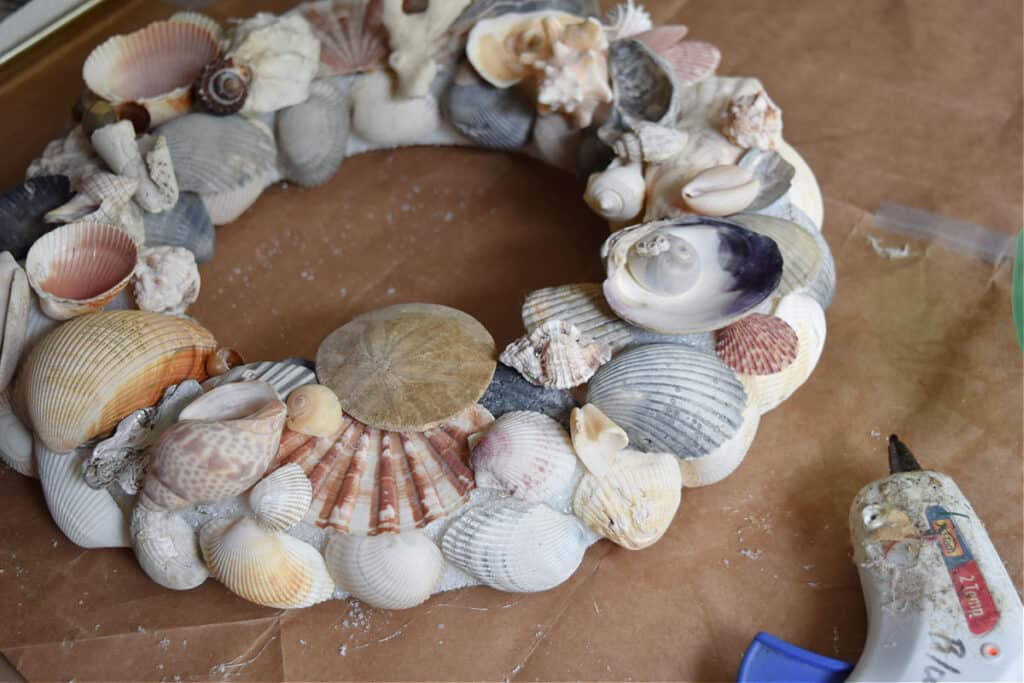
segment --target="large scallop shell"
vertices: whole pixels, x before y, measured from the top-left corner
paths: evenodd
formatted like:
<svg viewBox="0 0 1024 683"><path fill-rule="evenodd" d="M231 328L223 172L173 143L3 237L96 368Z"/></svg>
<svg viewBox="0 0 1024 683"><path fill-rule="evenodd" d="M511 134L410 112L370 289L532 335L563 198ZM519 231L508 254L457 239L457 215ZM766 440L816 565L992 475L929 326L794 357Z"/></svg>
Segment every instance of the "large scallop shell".
<svg viewBox="0 0 1024 683"><path fill-rule="evenodd" d="M143 311L103 311L74 319L47 334L30 353L17 380L17 391L24 401L35 432L49 449L61 453L68 452L95 436L108 432L133 410L155 404L168 386L190 379L204 379L206 359L216 348L216 341L207 330L189 320Z"/></svg>
<svg viewBox="0 0 1024 683"><path fill-rule="evenodd" d="M318 438L285 429L275 461L276 466L295 463L310 477L314 492L312 505L304 521L355 535L396 533L420 527L450 514L462 506L474 485L473 472L469 467L469 436L485 428L494 418L484 409L474 404L453 419L425 432L393 432L374 429L345 414L341 430L331 437Z"/></svg>
<svg viewBox="0 0 1024 683"><path fill-rule="evenodd" d="M491 149L512 150L522 147L529 142L534 122L537 116L536 107L521 89L500 89L484 81L466 69L455 78L441 100L445 117L458 131L480 146Z"/></svg>
<svg viewBox="0 0 1024 683"><path fill-rule="evenodd" d="M681 500L682 479L678 462L674 455L665 453L643 453L635 451L622 451L615 456L615 461L609 471L601 476L590 474L584 476L574 495L572 508L574 513L593 531L623 547L636 550L651 546L664 535L673 519Z"/></svg>
<svg viewBox="0 0 1024 683"><path fill-rule="evenodd" d="M65 204L73 195L68 177L62 175L39 175L29 179L0 196L0 251L10 251L16 259L23 259L34 242L54 227L44 221L44 216L50 211Z"/></svg>
<svg viewBox="0 0 1024 683"><path fill-rule="evenodd" d="M181 514L176 512L152 511L136 505L133 511L131 526L131 538L137 561L145 573L157 584L173 590L189 590L202 584L209 577L209 572L202 558L198 542L198 535Z"/></svg>
<svg viewBox="0 0 1024 683"><path fill-rule="evenodd" d="M511 498L500 498L471 507L453 522L443 536L441 547L446 559L492 588L512 592L538 592L554 588L569 578L580 565L587 545L586 532L574 516L558 512L541 503L529 503Z"/></svg>
<svg viewBox="0 0 1024 683"><path fill-rule="evenodd" d="M143 106L149 114L151 125L156 126L188 111L191 105L191 86L198 76L203 66L214 58L219 50L218 37L206 27L194 22L180 21L158 21L130 34L113 36L92 51L83 66L83 79L90 90L113 104L135 102Z"/></svg>
<svg viewBox="0 0 1024 683"><path fill-rule="evenodd" d="M37 470L33 454L32 434L22 423L14 412L8 391L1 391L0 396L0 459L8 466L20 474L31 477L38 477Z"/></svg>
<svg viewBox="0 0 1024 683"><path fill-rule="evenodd" d="M85 548L127 547L131 545L128 530L128 518L106 489L93 489L86 482L82 473L83 453L63 454L55 453L37 441L33 450L42 487L50 513L59 528L75 544Z"/></svg>
<svg viewBox="0 0 1024 683"><path fill-rule="evenodd" d="M609 306L622 317L642 327L665 333L679 334L706 331L722 327L746 315L774 293L787 272L795 273L773 239L730 220L696 217L665 220L639 225L614 233L603 246L607 275L602 289ZM813 247L813 238L805 239Z"/></svg>
<svg viewBox="0 0 1024 683"><path fill-rule="evenodd" d="M284 533L265 530L252 520L244 517L237 519L224 519L212 521L203 526L200 532L200 545L211 574L238 596L260 605L282 609L307 607L331 598L335 586L328 572L323 558L315 547Z"/></svg>
<svg viewBox="0 0 1024 683"><path fill-rule="evenodd" d="M1 252L0 257L0 335L3 339L0 343L0 391L5 390L10 383L26 346L31 298L27 277L24 271L17 263L9 252Z"/></svg>
<svg viewBox="0 0 1024 683"><path fill-rule="evenodd" d="M585 383L601 365L611 358L611 347L588 337L572 324L564 321L552 320L542 325L523 337L509 344L500 356L502 362L518 370L530 381L538 385L550 388L569 389Z"/></svg>
<svg viewBox="0 0 1024 683"><path fill-rule="evenodd" d="M309 99L280 111L276 118L276 133L280 163L284 177L306 187L314 187L326 183L338 170L345 156L349 136L350 122L349 101L347 95L330 81L320 80L311 85Z"/></svg>
<svg viewBox="0 0 1024 683"><path fill-rule="evenodd" d="M274 531L285 531L301 521L308 511L312 500L312 487L309 480L298 465L290 464L277 469L254 486L249 495L249 501L256 521L265 528Z"/></svg>
<svg viewBox="0 0 1024 683"><path fill-rule="evenodd" d="M229 383L205 394L190 404L180 413L178 422L163 433L152 449L139 505L152 510L176 510L196 504L210 503L241 494L262 477L277 451L286 415L285 406L268 383L256 381Z"/></svg>
<svg viewBox="0 0 1024 683"><path fill-rule="evenodd" d="M349 74L384 69L388 53L387 33L381 21L381 0L319 0L298 5L293 11L300 13L309 23L314 34L320 41L320 64L318 76L323 77Z"/></svg>
<svg viewBox="0 0 1024 683"><path fill-rule="evenodd" d="M26 267L29 283L40 298L40 306L46 314L57 320L64 320L102 309L128 286L137 266L139 246L129 233L117 226L98 223L82 222L63 225L40 238L30 250L26 262Z"/></svg>
<svg viewBox="0 0 1024 683"><path fill-rule="evenodd" d="M194 254L197 263L206 263L214 257L215 233L212 220L199 196L191 192L181 192L175 205L170 209L157 213L145 212L143 216L145 229L145 243L146 247L170 246L187 248Z"/></svg>
<svg viewBox="0 0 1024 683"><path fill-rule="evenodd" d="M356 536L340 533L332 535L325 551L327 566L338 587L352 596L374 607L385 609L408 609L421 603L430 597L441 578L444 568L444 559L438 546L420 531L415 530L397 534L388 534L376 536Z"/></svg>
<svg viewBox="0 0 1024 683"><path fill-rule="evenodd" d="M756 313L751 314L716 332L716 354L740 375L764 375L777 373L793 362L797 354L798 341L796 333L790 325L778 317Z"/></svg>
<svg viewBox="0 0 1024 683"><path fill-rule="evenodd" d="M481 397L489 384L495 368L494 340L482 324L467 314L449 307L433 304L398 304L359 315L327 336L318 349L316 364L320 382L335 391L344 410L360 421L377 428L401 431L421 431L452 418Z"/></svg>
<svg viewBox="0 0 1024 683"><path fill-rule="evenodd" d="M582 474L582 468L576 456L568 433L553 419L543 414L518 411L503 415L473 444L471 462L478 487L497 489L516 498L531 502L545 502L556 508L562 508L567 504Z"/></svg>

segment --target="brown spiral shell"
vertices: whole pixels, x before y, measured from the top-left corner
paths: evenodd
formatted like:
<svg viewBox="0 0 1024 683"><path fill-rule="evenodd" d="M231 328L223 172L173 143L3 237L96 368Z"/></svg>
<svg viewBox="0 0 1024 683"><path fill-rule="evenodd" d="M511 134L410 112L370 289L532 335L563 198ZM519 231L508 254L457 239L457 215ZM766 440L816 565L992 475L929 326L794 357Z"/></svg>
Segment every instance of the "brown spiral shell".
<svg viewBox="0 0 1024 683"><path fill-rule="evenodd" d="M209 112L222 115L232 114L240 110L244 104L248 94L248 88L251 78L251 71L244 65L236 64L231 57L217 59L207 64L202 70L193 88L196 97Z"/></svg>

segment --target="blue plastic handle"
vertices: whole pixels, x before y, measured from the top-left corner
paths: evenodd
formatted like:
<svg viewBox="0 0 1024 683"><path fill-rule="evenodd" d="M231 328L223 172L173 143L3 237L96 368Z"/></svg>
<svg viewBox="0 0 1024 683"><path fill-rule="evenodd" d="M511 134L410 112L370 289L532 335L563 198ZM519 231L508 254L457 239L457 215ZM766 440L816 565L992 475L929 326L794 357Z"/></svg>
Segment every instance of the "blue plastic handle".
<svg viewBox="0 0 1024 683"><path fill-rule="evenodd" d="M850 664L805 650L765 632L759 632L745 652L737 678L738 683L842 683L849 675L853 668Z"/></svg>

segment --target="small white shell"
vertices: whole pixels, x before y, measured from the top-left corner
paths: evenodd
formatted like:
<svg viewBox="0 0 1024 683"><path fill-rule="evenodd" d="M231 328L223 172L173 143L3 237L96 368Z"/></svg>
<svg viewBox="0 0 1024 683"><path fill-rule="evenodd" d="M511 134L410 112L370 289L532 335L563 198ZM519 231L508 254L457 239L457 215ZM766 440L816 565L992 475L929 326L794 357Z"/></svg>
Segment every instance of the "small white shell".
<svg viewBox="0 0 1024 683"><path fill-rule="evenodd" d="M198 298L200 287L200 277L194 254L185 247L161 246L143 249L132 280L132 285L135 301L139 309L153 312L171 314L182 314Z"/></svg>
<svg viewBox="0 0 1024 683"><path fill-rule="evenodd" d="M260 605L283 609L307 607L330 598L334 590L334 583L329 574L323 558L315 547L284 533L267 531L248 518L214 520L203 526L200 532L200 545L210 573L238 596Z"/></svg>
<svg viewBox="0 0 1024 683"><path fill-rule="evenodd" d="M501 415L473 446L471 461L478 487L497 489L522 500L547 503L556 508L565 507L582 474L568 434L554 419L543 414L524 411L515 411Z"/></svg>
<svg viewBox="0 0 1024 683"><path fill-rule="evenodd" d="M444 560L439 547L418 529L397 534L382 534L374 536L355 536L343 533L333 534L325 550L327 567L339 588L371 606L384 609L408 609L421 603L430 597L441 578L444 568Z"/></svg>
<svg viewBox="0 0 1024 683"><path fill-rule="evenodd" d="M611 420L594 404L587 404L579 408L573 408L570 418L570 426L572 445L577 455L591 474L600 477L605 476L611 468L617 454L628 446L628 437L625 431Z"/></svg>
<svg viewBox="0 0 1024 683"><path fill-rule="evenodd" d="M299 522L306 514L312 501L313 491L310 481L299 466L295 464L288 464L276 470L254 486L249 495L249 501L256 521L264 528L273 531L285 531Z"/></svg>
<svg viewBox="0 0 1024 683"><path fill-rule="evenodd" d="M286 425L290 430L311 436L326 438L337 434L343 425L344 416L340 402L336 394L327 386L320 384L311 384L298 388L289 394L287 402L288 416Z"/></svg>
<svg viewBox="0 0 1024 683"><path fill-rule="evenodd" d="M415 99L399 99L392 95L390 78L386 72L373 72L359 77L352 89L353 102L352 129L364 140L375 145L392 147L420 142L440 126L439 103L431 93Z"/></svg>
<svg viewBox="0 0 1024 683"><path fill-rule="evenodd" d="M252 74L248 95L242 108L242 113L271 112L302 102L308 97L310 85L319 67L319 55L320 45L308 22L300 14L291 14L279 17L268 13L259 13L237 25L232 31L227 55L237 63L245 65Z"/></svg>
<svg viewBox="0 0 1024 683"><path fill-rule="evenodd" d="M593 174L589 177L584 199L593 211L608 220L629 221L637 217L643 209L646 191L641 164L631 163L627 165L613 164L610 168L600 173Z"/></svg>
<svg viewBox="0 0 1024 683"><path fill-rule="evenodd" d="M164 139L147 136L136 142L135 131L130 121L124 120L98 128L91 136L92 146L114 174L139 180L139 185L134 196L141 207L150 212L161 212L174 206L178 200L179 188L171 154Z"/></svg>
<svg viewBox="0 0 1024 683"><path fill-rule="evenodd" d="M42 487L50 513L57 525L69 540L83 548L129 547L128 521L125 514L112 497L105 489L96 490L88 486L82 474L82 453L78 451L66 454L53 453L37 440L34 447L34 454Z"/></svg>
<svg viewBox="0 0 1024 683"><path fill-rule="evenodd" d="M682 198L689 208L698 214L709 216L726 216L741 212L751 205L758 194L760 182L748 169L734 165L719 165L704 170L682 188Z"/></svg>
<svg viewBox="0 0 1024 683"><path fill-rule="evenodd" d="M452 523L444 535L441 546L446 559L492 588L512 592L537 592L554 588L569 578L580 565L587 544L585 531L575 517L557 512L544 504L532 504L510 498L500 498L472 507Z"/></svg>
<svg viewBox="0 0 1024 683"><path fill-rule="evenodd" d="M137 561L146 574L159 585L174 590L189 590L202 584L210 575L201 556L196 533L180 513L148 511L137 505L133 512L131 524L131 538Z"/></svg>
<svg viewBox="0 0 1024 683"><path fill-rule="evenodd" d="M15 415L11 406L9 393L5 390L0 393L0 460L23 476L38 477L36 465L33 455L33 441L31 432L22 424L19 418Z"/></svg>
<svg viewBox="0 0 1024 683"><path fill-rule="evenodd" d="M600 366L611 358L611 347L586 336L571 323L552 319L511 344L502 352L499 361L517 370L531 383L548 388L568 389L585 383Z"/></svg>

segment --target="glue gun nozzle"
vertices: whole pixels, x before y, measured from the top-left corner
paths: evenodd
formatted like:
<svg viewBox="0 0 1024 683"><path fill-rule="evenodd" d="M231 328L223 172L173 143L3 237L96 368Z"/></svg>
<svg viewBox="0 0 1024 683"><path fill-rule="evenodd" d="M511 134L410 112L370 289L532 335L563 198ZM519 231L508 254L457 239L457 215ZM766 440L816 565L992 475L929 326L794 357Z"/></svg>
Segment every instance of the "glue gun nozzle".
<svg viewBox="0 0 1024 683"><path fill-rule="evenodd" d="M922 469L920 465L913 454L905 444L899 439L897 435L893 434L889 436L888 447L888 451L890 474L894 474L902 472L918 471Z"/></svg>

